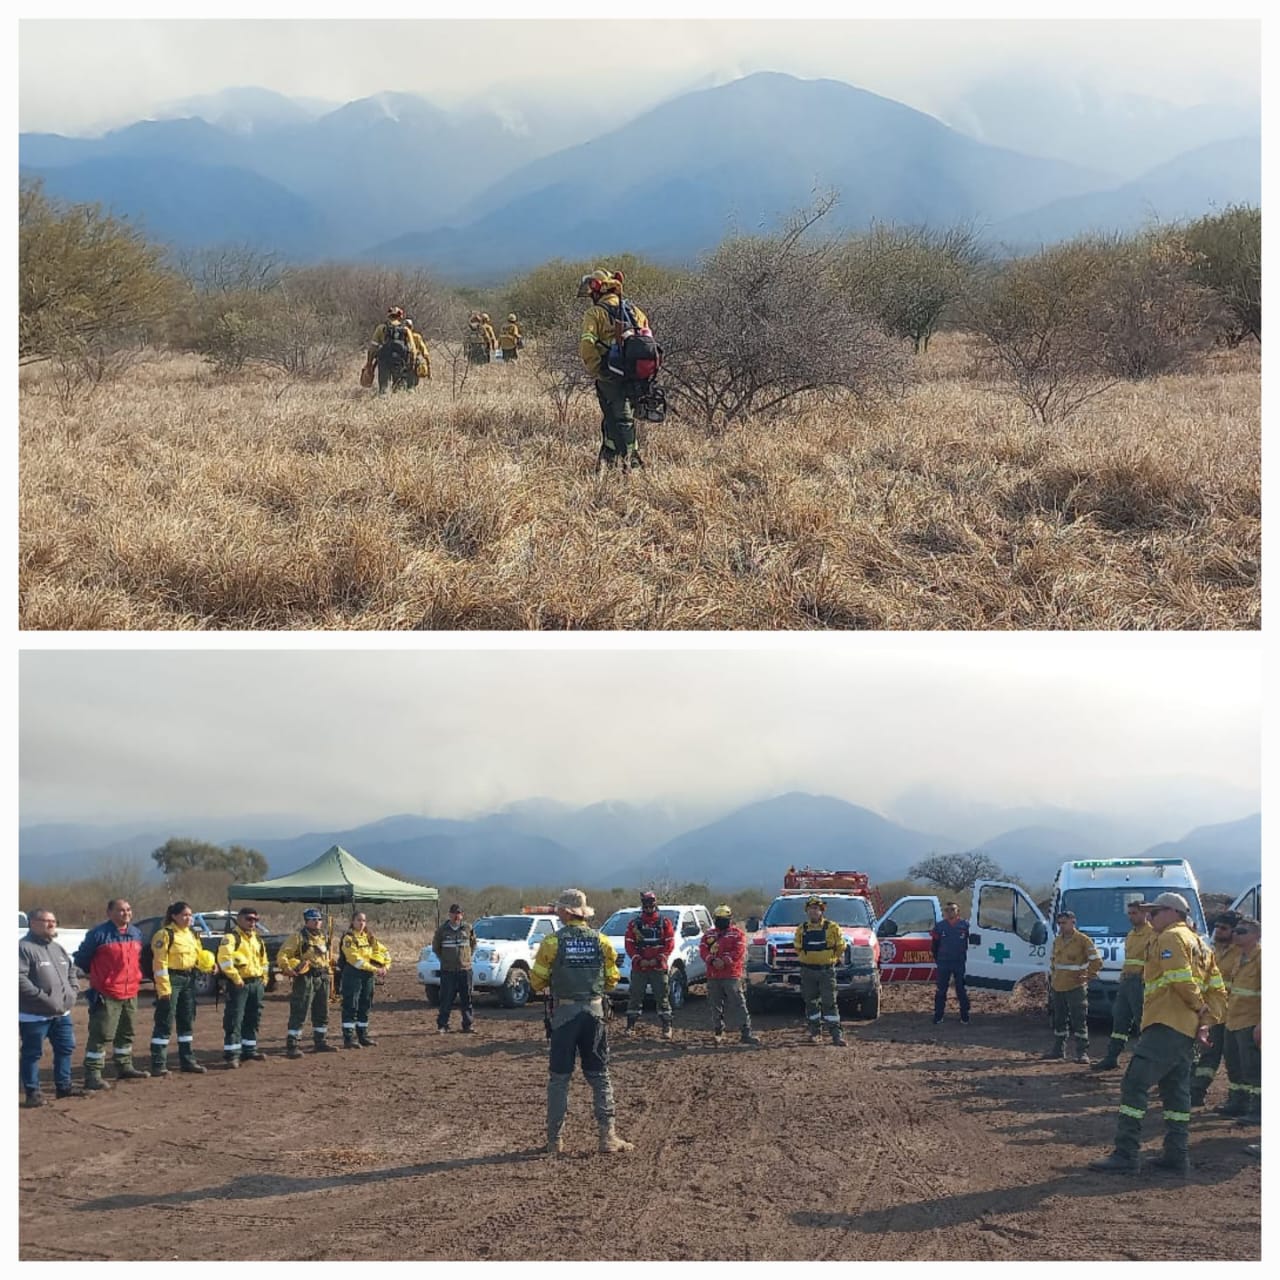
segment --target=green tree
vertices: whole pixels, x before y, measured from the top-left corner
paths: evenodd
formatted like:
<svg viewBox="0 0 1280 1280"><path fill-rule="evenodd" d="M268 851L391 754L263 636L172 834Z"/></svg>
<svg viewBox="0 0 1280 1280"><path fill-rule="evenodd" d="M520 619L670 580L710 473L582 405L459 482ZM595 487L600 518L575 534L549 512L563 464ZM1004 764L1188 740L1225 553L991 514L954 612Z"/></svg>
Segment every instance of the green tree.
<svg viewBox="0 0 1280 1280"><path fill-rule="evenodd" d="M1257 206L1232 205L1219 214L1207 216L1191 223L1186 230L1186 244L1196 256L1195 277L1214 291L1225 307L1227 322L1223 327L1223 336L1228 345L1233 347L1249 336L1261 342L1261 211Z"/></svg>
<svg viewBox="0 0 1280 1280"><path fill-rule="evenodd" d="M94 204L63 205L48 198L39 182L22 184L19 193L19 359L22 364L49 358L71 346L97 355L123 343L139 340L170 313L175 297L175 278L163 267L163 249L148 242L140 231L125 220L110 216Z"/></svg>
<svg viewBox="0 0 1280 1280"><path fill-rule="evenodd" d="M190 838L172 837L153 852L152 858L167 877L175 877L191 871L226 872L231 882L248 882L260 879L266 874L268 866L266 858L256 850L237 845L224 847Z"/></svg>
<svg viewBox="0 0 1280 1280"><path fill-rule="evenodd" d="M987 855L980 852L970 852L944 855L933 855L920 861L908 868L907 876L914 880L921 880L958 894L970 888L977 880L1004 878L1004 874L996 862Z"/></svg>

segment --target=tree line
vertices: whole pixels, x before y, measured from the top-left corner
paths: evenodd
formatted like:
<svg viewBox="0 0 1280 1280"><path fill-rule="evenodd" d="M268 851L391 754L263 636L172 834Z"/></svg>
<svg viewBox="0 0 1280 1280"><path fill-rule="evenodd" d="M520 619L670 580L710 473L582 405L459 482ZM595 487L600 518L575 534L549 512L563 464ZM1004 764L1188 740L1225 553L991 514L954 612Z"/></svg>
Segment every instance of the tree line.
<svg viewBox="0 0 1280 1280"><path fill-rule="evenodd" d="M244 245L177 254L149 242L138 226L90 205L68 205L48 198L38 182L22 184L19 195L19 362L52 361L66 383L88 389L119 375L146 350L165 348L202 354L215 371L232 374L254 367L297 378L332 378L347 368L392 301L404 306L428 340L455 396L466 382L462 333L471 310L519 314L537 377L563 421L588 382L577 355L577 277L602 264L623 272L626 292L644 307L666 352L664 387L675 412L713 433L745 419L774 417L800 400L869 403L900 393L913 379L914 361L943 327L970 334L977 375L1018 398L1039 422L1061 421L1111 385L1192 369L1210 348L1261 340L1261 214L1256 206L1234 206L1192 221L1151 226L1133 235L1088 235L1019 256L996 255L970 225L937 229L876 223L859 235L823 233L836 196L827 195L772 234L729 237L692 267L676 269L624 254L608 260L552 261L488 291L443 286L426 272L338 263L296 266Z"/></svg>

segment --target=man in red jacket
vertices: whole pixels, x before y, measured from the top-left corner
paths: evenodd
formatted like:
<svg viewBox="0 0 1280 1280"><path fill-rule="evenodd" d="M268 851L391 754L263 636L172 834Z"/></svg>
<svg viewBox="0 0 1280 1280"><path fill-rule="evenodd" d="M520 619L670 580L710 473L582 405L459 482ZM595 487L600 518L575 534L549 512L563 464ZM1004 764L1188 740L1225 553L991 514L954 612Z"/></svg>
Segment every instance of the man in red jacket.
<svg viewBox="0 0 1280 1280"><path fill-rule="evenodd" d="M708 996L714 1020L714 1036L716 1043L723 1043L725 1024L726 1004L738 1015L741 1044L760 1045L760 1039L752 1033L749 1014L744 997L743 983L747 944L745 932L732 921L732 911L728 905L722 905L713 912L714 927L703 934L699 946L699 952L707 967Z"/></svg>
<svg viewBox="0 0 1280 1280"><path fill-rule="evenodd" d="M90 989L90 1018L84 1061L84 1086L92 1091L110 1088L103 1078L106 1044L112 1044L117 1078L126 1080L149 1079L149 1072L133 1067L132 1048L138 994L142 978L140 958L143 944L141 933L132 924L133 909L125 899L112 899L108 904L109 919L89 932L74 956L75 965L88 974Z"/></svg>
<svg viewBox="0 0 1280 1280"><path fill-rule="evenodd" d="M672 1011L669 995L668 959L675 947L675 933L672 921L658 910L656 895L651 890L641 894L641 912L628 924L625 936L625 950L631 961L626 1033L631 1035L642 1012L646 991L652 987L661 1022L663 1039L672 1040Z"/></svg>

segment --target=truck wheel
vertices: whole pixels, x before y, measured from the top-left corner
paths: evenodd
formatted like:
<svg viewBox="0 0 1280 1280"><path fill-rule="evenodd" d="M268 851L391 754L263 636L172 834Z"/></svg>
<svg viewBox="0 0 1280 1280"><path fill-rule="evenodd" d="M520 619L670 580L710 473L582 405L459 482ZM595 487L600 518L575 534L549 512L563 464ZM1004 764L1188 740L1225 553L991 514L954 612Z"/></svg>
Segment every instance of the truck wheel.
<svg viewBox="0 0 1280 1280"><path fill-rule="evenodd" d="M859 1005L859 1014L865 1020L873 1021L877 1019L880 1011L880 994L878 990L870 993L862 999Z"/></svg>
<svg viewBox="0 0 1280 1280"><path fill-rule="evenodd" d="M669 996L670 1004L673 1010L682 1008L686 1002L688 991L687 978L683 967L677 967L671 970L669 977Z"/></svg>
<svg viewBox="0 0 1280 1280"><path fill-rule="evenodd" d="M504 1008L523 1008L529 1001L531 990L528 972L521 967L513 965L509 971L500 993L500 1000Z"/></svg>
<svg viewBox="0 0 1280 1280"><path fill-rule="evenodd" d="M424 984L424 988L426 1003L430 1006L436 1006L439 1002L439 985L434 985Z"/></svg>
<svg viewBox="0 0 1280 1280"><path fill-rule="evenodd" d="M216 990L218 975L216 971L207 973L199 970L195 976L193 983L194 990L197 997L212 996Z"/></svg>

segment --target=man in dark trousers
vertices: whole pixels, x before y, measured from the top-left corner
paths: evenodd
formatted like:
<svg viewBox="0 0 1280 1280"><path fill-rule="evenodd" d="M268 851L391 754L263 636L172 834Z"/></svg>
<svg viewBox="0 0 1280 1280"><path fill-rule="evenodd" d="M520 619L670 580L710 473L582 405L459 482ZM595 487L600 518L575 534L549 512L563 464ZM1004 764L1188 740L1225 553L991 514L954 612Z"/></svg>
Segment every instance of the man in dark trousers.
<svg viewBox="0 0 1280 1280"><path fill-rule="evenodd" d="M662 1038L672 1040L672 1007L670 1001L669 960L675 946L674 926L671 920L659 911L656 894L652 891L645 891L641 894L639 915L633 918L627 926L624 939L625 951L632 961L627 1009L626 1033L631 1035L642 1013L646 992L651 989L660 1018Z"/></svg>
<svg viewBox="0 0 1280 1280"><path fill-rule="evenodd" d="M144 943L140 931L132 925L133 909L128 901L118 897L107 903L109 919L91 929L74 955L75 964L89 977L89 1025L84 1061L84 1083L87 1090L96 1091L110 1088L103 1078L107 1045L111 1045L116 1079L133 1080L149 1078L149 1072L133 1065L133 1043L139 991L142 979L141 956Z"/></svg>
<svg viewBox="0 0 1280 1280"><path fill-rule="evenodd" d="M471 925L463 920L464 914L460 904L454 903L449 908L448 919L438 926L432 941L432 948L441 964L439 1002L437 1026L439 1032L446 1034L455 998L461 1006L462 1028L463 1033L472 1033L474 1020L472 959L478 941Z"/></svg>
<svg viewBox="0 0 1280 1280"><path fill-rule="evenodd" d="M78 994L78 980L73 962L61 945L55 941L57 922L53 912L39 907L28 914L28 933L19 940L18 992L19 996L20 1072L27 1107L44 1106L45 1098L40 1088L39 1068L46 1038L53 1046L53 1069L56 1097L61 1098L86 1096L72 1084L72 1060L74 1041L71 1012Z"/></svg>
<svg viewBox="0 0 1280 1280"><path fill-rule="evenodd" d="M933 1021L935 1025L943 1023L948 991L953 979L960 1015L960 1022L967 1024L970 1020L970 1002L965 983L965 971L969 941L969 922L960 915L958 904L954 901L944 904L943 918L931 928L931 949L937 968Z"/></svg>

